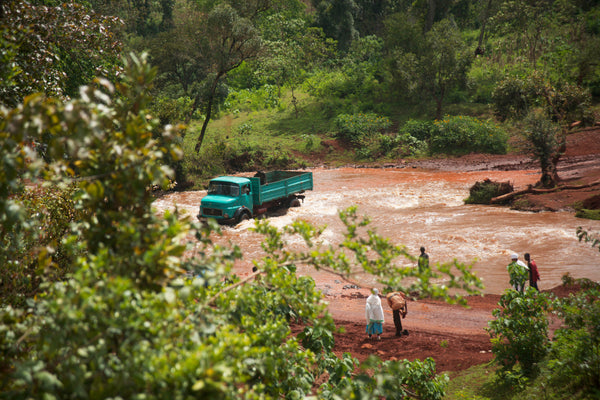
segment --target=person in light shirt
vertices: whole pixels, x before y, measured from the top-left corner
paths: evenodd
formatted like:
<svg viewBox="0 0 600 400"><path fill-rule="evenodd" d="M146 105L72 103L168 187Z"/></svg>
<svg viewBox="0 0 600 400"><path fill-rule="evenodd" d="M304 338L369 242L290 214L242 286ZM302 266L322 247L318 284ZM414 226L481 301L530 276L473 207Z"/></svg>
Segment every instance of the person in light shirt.
<svg viewBox="0 0 600 400"><path fill-rule="evenodd" d="M365 308L367 324L366 328L366 332L370 339L373 335L377 335L377 339L380 340L383 330L384 316L378 289L372 289L372 293L367 299Z"/></svg>
<svg viewBox="0 0 600 400"><path fill-rule="evenodd" d="M510 284L514 287L516 291L524 292L525 283L529 278L529 269L525 263L518 259L518 254L511 254L511 263L507 267L507 272L508 270L510 281L509 279Z"/></svg>

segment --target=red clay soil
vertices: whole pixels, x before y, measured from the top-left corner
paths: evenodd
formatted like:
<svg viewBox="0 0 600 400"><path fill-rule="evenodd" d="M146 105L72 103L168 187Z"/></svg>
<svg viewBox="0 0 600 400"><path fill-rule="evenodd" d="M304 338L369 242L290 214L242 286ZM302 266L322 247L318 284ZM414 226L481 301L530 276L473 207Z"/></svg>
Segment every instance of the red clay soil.
<svg viewBox="0 0 600 400"><path fill-rule="evenodd" d="M560 181L559 185L581 185L600 180L600 127L596 126L570 133L567 137L567 149L557 165ZM507 171L539 168L539 162L527 155L523 154L493 155L479 154L472 154L461 157L446 159L436 159L411 162L410 165L424 168L461 171L499 170ZM545 194L526 194L519 198L518 208L533 211L573 211L578 208L598 209L600 204L600 184L591 187L582 189L567 189Z"/></svg>
<svg viewBox="0 0 600 400"><path fill-rule="evenodd" d="M343 332L336 333L334 352L339 356L347 352L362 362L373 354L384 360L423 360L431 356L435 361L437 373L463 370L478 364L490 362L493 358L489 334L485 330L488 321L492 319L492 310L498 307L500 295L472 296L468 298L468 308L457 305L449 305L440 301L422 300L408 302L409 313L403 321L403 327L409 334L396 338L391 314L384 299L382 303L386 317L383 334L380 340L368 337L365 332L366 326L364 314L364 304L367 298L359 299L361 310L357 313L347 313L348 318L339 317L339 307L331 310L338 328L343 328ZM569 287L560 286L548 291L561 298L581 289L577 284ZM559 321L551 317L550 332L559 327ZM298 326L294 330L296 334L302 327ZM423 315L428 321L424 322Z"/></svg>
<svg viewBox="0 0 600 400"><path fill-rule="evenodd" d="M330 299L330 311L339 327L343 327L346 332L335 334L335 352L340 355L347 352L362 361L374 353L384 360L399 359L424 359L431 356L435 359L438 373L444 371L458 371L492 360L490 338L485 329L499 300L499 295L476 296L468 299L469 309L429 300L412 301L408 303L409 313L402 325L410 335L395 338L391 312L383 301L386 318L382 340L368 339L365 333L364 303L368 293L357 292L350 296L340 296ZM571 185L588 183L600 179L600 126L572 133L568 136L567 150L558 165L562 183ZM463 171L536 169L538 163L525 154L497 155L472 154L458 158L424 160L407 163L399 159L396 166ZM542 195L527 195L526 199L534 210L572 210L578 203L597 208L600 191L600 184L590 188L579 190L568 190ZM552 290L561 297L574 289L559 287ZM337 143L328 143L328 147L335 148ZM551 329L557 328L555 322Z"/></svg>
<svg viewBox="0 0 600 400"><path fill-rule="evenodd" d="M567 150L558 163L558 174L562 185L577 185L586 184L600 179L600 125L574 131L567 136ZM387 167L402 168L418 168L451 171L473 171L496 170L508 171L515 170L534 170L539 168L539 162L525 153L513 153L505 155L471 154L459 157L443 158L435 158L423 160L406 160L400 159L394 162L386 163ZM577 190L563 190L546 194L528 194L520 197L519 208L531 211L573 211L588 201L585 208L596 209L600 201L600 184L589 188ZM340 153L347 150L343 143L336 140L322 141L322 151L311 154L307 162L316 165L330 154ZM360 165L364 167L375 166L380 167L380 164L370 165ZM595 196L599 196L594 200L587 200Z"/></svg>

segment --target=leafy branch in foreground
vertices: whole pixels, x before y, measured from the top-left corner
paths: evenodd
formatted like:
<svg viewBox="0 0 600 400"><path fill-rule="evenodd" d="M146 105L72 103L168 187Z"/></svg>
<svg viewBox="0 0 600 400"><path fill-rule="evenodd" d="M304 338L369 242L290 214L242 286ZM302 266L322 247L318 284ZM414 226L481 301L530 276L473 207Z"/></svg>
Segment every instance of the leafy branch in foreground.
<svg viewBox="0 0 600 400"><path fill-rule="evenodd" d="M3 229L22 230L35 223L15 195L28 191L23 179L41 186L76 187L70 198L81 215L72 220L60 243L66 256L73 260L69 271L60 282L44 281L35 297L27 298L24 306L3 305L0 314L0 397L15 399L38 398L128 398L137 399L190 398L252 399L301 398L311 395L327 399L350 398L400 398L441 399L447 378L435 376L433 360L388 362L373 359L361 366L348 353L339 358L333 351L335 325L312 278L295 274L297 264L306 263L349 276L361 269L376 275L381 283L399 288L402 278L414 279L413 286L448 299L448 286L470 290L469 283L479 283L467 268L464 278L449 274L450 285L429 289L427 281L434 273L416 275L407 268L393 266L398 256L407 256L403 249L370 231L363 232L368 220L359 220L352 209L341 214L348 231L340 248L318 248L319 230L300 220L280 231L262 222L255 229L266 236L263 245L267 256L254 262L261 274L245 281L231 274L233 263L242 257L239 247L213 244L214 226L198 226L170 211L160 217L152 207L152 185L168 186L171 171L164 166L167 155L176 158L180 153L170 140L173 128L161 128L147 110L149 89L155 72L142 56L126 59L124 79L115 85L99 79L95 86L81 89L81 98L65 102L33 96L12 111L1 110L0 145L6 173L1 176L0 221ZM43 158L29 147L43 134L50 138L47 157ZM291 235L301 235L308 246L305 251L292 251L285 241ZM38 267L48 268L56 264L51 251L38 252ZM22 254L16 250L2 255L17 266ZM307 327L300 335L291 335L293 325ZM194 233L196 242L188 243ZM163 140L155 140L158 131Z"/></svg>
<svg viewBox="0 0 600 400"><path fill-rule="evenodd" d="M597 234L590 233L585 230L581 227L578 227L576 231L578 237L580 242L583 241L590 243L591 241L591 246L593 247L597 247L600 252L600 236Z"/></svg>
<svg viewBox="0 0 600 400"><path fill-rule="evenodd" d="M411 266L416 259L409 254L404 246L392 244L389 239L378 235L375 230L367 228L370 222L368 218L357 216L357 207L353 206L340 212L340 217L346 228L343 241L337 247L332 245L324 246L319 245L319 236L325 227L316 228L304 221L297 221L283 228L281 232L265 223L257 223L255 231L267 235L266 245L262 248L280 263L295 262L310 265L316 269L331 272L349 281L356 282L356 274L367 273L374 276L381 285L391 290L399 290L445 300L450 303L467 304L461 292L454 291L451 295L449 289L456 289L469 295L478 294L483 285L479 278L472 271L472 266L463 264L455 260L450 263L437 264L437 272L430 268L421 273ZM305 240L306 250L294 253L285 250L283 238L287 235L298 235Z"/></svg>

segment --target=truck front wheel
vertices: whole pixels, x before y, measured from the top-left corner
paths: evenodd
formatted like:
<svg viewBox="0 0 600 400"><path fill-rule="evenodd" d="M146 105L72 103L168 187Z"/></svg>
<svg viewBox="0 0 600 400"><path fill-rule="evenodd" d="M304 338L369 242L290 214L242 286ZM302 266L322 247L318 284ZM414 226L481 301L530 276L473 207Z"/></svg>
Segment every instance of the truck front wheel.
<svg viewBox="0 0 600 400"><path fill-rule="evenodd" d="M249 214L247 212L243 212L239 215L238 219L238 223L240 223L244 221L249 220L250 218Z"/></svg>

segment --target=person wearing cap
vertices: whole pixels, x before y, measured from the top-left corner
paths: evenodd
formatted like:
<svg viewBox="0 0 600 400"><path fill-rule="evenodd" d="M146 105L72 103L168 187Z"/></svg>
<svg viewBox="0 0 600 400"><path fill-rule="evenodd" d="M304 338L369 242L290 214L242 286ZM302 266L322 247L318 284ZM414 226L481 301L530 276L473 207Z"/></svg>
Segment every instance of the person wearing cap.
<svg viewBox="0 0 600 400"><path fill-rule="evenodd" d="M373 289L371 295L367 298L366 305L366 317L367 323L366 332L370 339L375 333L380 341L383 330L384 316L378 289Z"/></svg>
<svg viewBox="0 0 600 400"><path fill-rule="evenodd" d="M527 263L527 265L529 269L529 275L530 287L534 288L539 292L538 284L537 283L540 279L539 271L538 270L537 265L533 259L532 260L529 253L525 253L524 258Z"/></svg>
<svg viewBox="0 0 600 400"><path fill-rule="evenodd" d="M392 292L386 295L389 307L392 309L393 315L393 319L396 330L396 334L395 335L399 337L403 334L408 335L408 331L403 331L401 319L406 317L407 313L407 304L406 299L404 294L400 292Z"/></svg>
<svg viewBox="0 0 600 400"><path fill-rule="evenodd" d="M529 277L529 269L526 264L518 259L518 255L516 253L511 255L511 263L507 267L510 279L510 284L518 291L523 292L525 284Z"/></svg>

